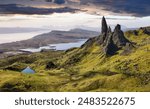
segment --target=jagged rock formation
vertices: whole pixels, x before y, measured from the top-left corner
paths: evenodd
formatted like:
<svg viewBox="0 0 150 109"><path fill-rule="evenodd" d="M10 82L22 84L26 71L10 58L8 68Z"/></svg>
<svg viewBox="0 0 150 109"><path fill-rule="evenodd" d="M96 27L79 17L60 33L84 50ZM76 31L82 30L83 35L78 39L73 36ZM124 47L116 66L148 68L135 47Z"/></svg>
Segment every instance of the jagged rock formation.
<svg viewBox="0 0 150 109"><path fill-rule="evenodd" d="M106 41L106 45L104 47L104 52L107 56L107 54L111 55L115 54L115 53L118 49L118 48L114 43L112 39L112 33L109 37L108 35L108 40Z"/></svg>
<svg viewBox="0 0 150 109"><path fill-rule="evenodd" d="M122 30L121 31L121 27L118 23L114 30L114 32L111 32L111 28L110 27L108 29L104 29L108 31L104 31L103 28L104 28L108 27L107 24L107 23L104 17L103 16L102 22L102 30L103 32L100 36L100 42L104 47L104 53L107 55L112 55L116 53L116 51L124 47L128 49L129 48L124 46L129 46L130 44L130 48L132 46L131 42L127 39L126 39ZM106 25L104 25L105 23Z"/></svg>
<svg viewBox="0 0 150 109"><path fill-rule="evenodd" d="M103 33L99 36L102 37L100 38L100 42L104 42L102 43L101 43L104 47L104 53L107 55L112 55L116 53L116 51L124 47L124 48L129 49L132 47L132 46L131 42L127 39L126 39L122 30L121 31L121 27L118 23L114 30L114 32L112 32L110 26L107 30L106 28L107 32L106 30L104 34L104 32L102 29ZM103 16L102 23L102 28L104 28L108 27L107 24L106 20L103 19L105 19ZM103 38L105 40L101 40ZM129 46L130 48L128 48ZM107 25L104 25L105 24Z"/></svg>
<svg viewBox="0 0 150 109"><path fill-rule="evenodd" d="M105 17L103 17L102 20L102 27L101 34L97 37L94 38L90 38L82 47L86 45L88 47L94 42L95 42L101 46L103 47L104 53L106 55L113 55L120 49L124 49L125 52L126 50L129 51L133 46L133 44L127 39L126 38L124 35L123 30L122 32L121 27L118 23L116 26L114 30L114 31L113 33L110 27L108 27Z"/></svg>

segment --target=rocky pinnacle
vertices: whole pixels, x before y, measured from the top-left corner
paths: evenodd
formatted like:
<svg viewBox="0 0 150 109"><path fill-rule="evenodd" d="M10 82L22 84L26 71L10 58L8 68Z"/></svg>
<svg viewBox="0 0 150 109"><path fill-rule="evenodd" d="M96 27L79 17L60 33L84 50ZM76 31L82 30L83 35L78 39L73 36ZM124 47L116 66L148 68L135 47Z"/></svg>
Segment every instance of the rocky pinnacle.
<svg viewBox="0 0 150 109"><path fill-rule="evenodd" d="M121 25L117 24L113 32L111 29L111 27L108 27L105 17L103 17L102 20L102 24L101 33L98 37L90 38L84 45L84 46L89 47L94 43L96 43L102 47L103 49L104 54L110 56L111 56L117 53L117 51L121 49L125 51L130 51L132 49L133 45L124 35L124 33L121 29Z"/></svg>
<svg viewBox="0 0 150 109"><path fill-rule="evenodd" d="M102 25L101 29L102 27L101 33L104 34L102 33L107 33L108 29L107 23L105 17L103 15L102 21Z"/></svg>
<svg viewBox="0 0 150 109"><path fill-rule="evenodd" d="M107 55L111 55L115 54L118 50L125 47L126 49L126 45L130 45L129 44L131 45L130 41L127 39L126 38L124 35L123 31L121 29L121 25L117 24L114 30L114 32L112 32L110 26L108 29L107 23L105 17L103 17L102 20L102 30L101 30L102 32L99 38L99 41L98 41L100 45L102 45L104 48L104 53Z"/></svg>

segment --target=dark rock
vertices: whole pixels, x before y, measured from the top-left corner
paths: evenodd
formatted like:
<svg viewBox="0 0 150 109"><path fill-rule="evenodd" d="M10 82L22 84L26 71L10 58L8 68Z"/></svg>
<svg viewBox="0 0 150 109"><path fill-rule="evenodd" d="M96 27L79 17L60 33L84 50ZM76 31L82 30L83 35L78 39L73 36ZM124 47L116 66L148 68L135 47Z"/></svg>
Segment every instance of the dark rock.
<svg viewBox="0 0 150 109"><path fill-rule="evenodd" d="M18 62L14 63L13 64L8 66L4 64L3 69L4 70L9 70L21 72L26 66L25 64L17 63ZM11 62L8 63L11 64Z"/></svg>
<svg viewBox="0 0 150 109"><path fill-rule="evenodd" d="M133 34L136 36L138 36L138 34L137 30L133 30Z"/></svg>
<svg viewBox="0 0 150 109"><path fill-rule="evenodd" d="M150 35L150 30L149 32L147 28L144 28L143 31L143 33Z"/></svg>
<svg viewBox="0 0 150 109"><path fill-rule="evenodd" d="M108 42L110 39L110 37L112 41L112 34L113 34L111 30L110 25L107 32L106 36L105 34L105 39L103 41L103 46L106 46Z"/></svg>
<svg viewBox="0 0 150 109"><path fill-rule="evenodd" d="M43 49L39 52L46 52L55 51L55 49Z"/></svg>
<svg viewBox="0 0 150 109"><path fill-rule="evenodd" d="M146 27L142 28L143 27L139 28L142 30L144 34L150 35L150 27Z"/></svg>
<svg viewBox="0 0 150 109"><path fill-rule="evenodd" d="M94 38L89 38L81 47L81 48L86 47L90 47L97 39L97 37L92 37Z"/></svg>
<svg viewBox="0 0 150 109"><path fill-rule="evenodd" d="M106 46L104 48L104 53L107 55L114 55L115 53L118 49L118 48L114 43L112 39L112 35L110 35L106 43Z"/></svg>
<svg viewBox="0 0 150 109"><path fill-rule="evenodd" d="M15 68L15 67L10 66L3 69L6 70L19 71L19 73L22 69Z"/></svg>
<svg viewBox="0 0 150 109"><path fill-rule="evenodd" d="M108 32L108 33L112 33L111 27L109 25Z"/></svg>
<svg viewBox="0 0 150 109"><path fill-rule="evenodd" d="M111 32L111 28L109 26L107 33L104 34L104 33L100 35L99 42L104 48L104 51L105 55L114 55L119 49L123 48L127 49L125 50L128 51L133 48L132 44L129 40L125 38L123 31L122 32L121 27L118 23L114 30L114 32Z"/></svg>
<svg viewBox="0 0 150 109"><path fill-rule="evenodd" d="M47 63L46 68L46 69L50 69L57 68L57 67L54 63L50 61L50 62Z"/></svg>
<svg viewBox="0 0 150 109"><path fill-rule="evenodd" d="M127 39L126 38L124 35L123 30L122 32L121 27L118 23L114 30L114 31L113 33L110 27L108 29L107 23L105 17L103 17L102 20L102 27L101 34L97 37L91 38L81 47L89 47L94 43L95 43L103 47L104 53L106 55L110 55L108 56L116 54L117 51L121 49L128 51L133 48L133 46L131 42Z"/></svg>
<svg viewBox="0 0 150 109"><path fill-rule="evenodd" d="M106 20L104 16L103 15L102 21L101 25L102 23L101 32L101 33L97 39L98 44L102 45L107 38L108 28Z"/></svg>
<svg viewBox="0 0 150 109"><path fill-rule="evenodd" d="M113 34L112 39L114 43L118 48L122 46L125 46L127 42L129 42L125 37L123 31L122 32L121 27L118 23L117 26L116 26Z"/></svg>
<svg viewBox="0 0 150 109"><path fill-rule="evenodd" d="M101 34L106 33L107 33L108 29L107 23L104 16L103 15L102 22L102 29Z"/></svg>
<svg viewBox="0 0 150 109"><path fill-rule="evenodd" d="M99 45L103 45L106 39L107 35L108 34L104 33L100 35L97 39L97 41Z"/></svg>

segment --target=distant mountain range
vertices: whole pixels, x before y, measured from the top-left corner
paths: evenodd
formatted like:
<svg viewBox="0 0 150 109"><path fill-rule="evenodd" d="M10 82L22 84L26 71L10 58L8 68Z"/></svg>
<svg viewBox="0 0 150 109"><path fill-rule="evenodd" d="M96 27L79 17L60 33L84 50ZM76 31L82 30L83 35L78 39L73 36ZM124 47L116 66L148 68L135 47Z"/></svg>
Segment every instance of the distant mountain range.
<svg viewBox="0 0 150 109"><path fill-rule="evenodd" d="M54 44L61 43L74 42L78 41L80 39L87 39L91 37L98 36L99 34L99 32L92 31L81 29L73 29L69 31L61 31L55 30L48 33L41 34L34 37L30 39L26 40L20 41L9 43L0 44L0 50L3 51L17 50L27 48L37 48L43 46L45 46L49 44Z"/></svg>

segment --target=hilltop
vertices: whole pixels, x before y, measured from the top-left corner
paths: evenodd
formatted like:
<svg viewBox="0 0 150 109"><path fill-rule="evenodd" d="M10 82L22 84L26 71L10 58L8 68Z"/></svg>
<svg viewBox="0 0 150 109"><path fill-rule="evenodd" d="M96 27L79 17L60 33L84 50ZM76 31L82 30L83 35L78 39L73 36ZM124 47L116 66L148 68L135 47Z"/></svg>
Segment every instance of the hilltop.
<svg viewBox="0 0 150 109"><path fill-rule="evenodd" d="M102 29L101 34L95 37L90 37L88 41L79 48L74 48L64 51L51 51L47 52L37 53L26 55L20 55L0 60L0 91L84 91L102 91L100 92L107 91L109 92L114 91L126 91L131 92L136 91L140 92L145 91L150 91L150 31L150 27L143 27L139 29L135 30L131 30L124 33L121 28L121 25L117 24L114 30L111 30L108 25L106 20L103 16L102 23ZM29 66L37 72L31 75L22 74L21 71L28 66Z"/></svg>

